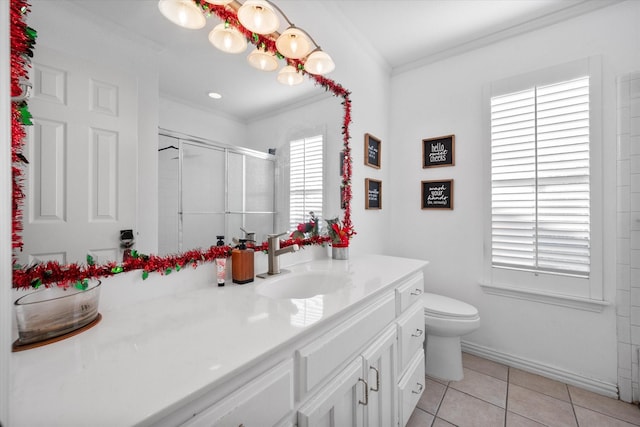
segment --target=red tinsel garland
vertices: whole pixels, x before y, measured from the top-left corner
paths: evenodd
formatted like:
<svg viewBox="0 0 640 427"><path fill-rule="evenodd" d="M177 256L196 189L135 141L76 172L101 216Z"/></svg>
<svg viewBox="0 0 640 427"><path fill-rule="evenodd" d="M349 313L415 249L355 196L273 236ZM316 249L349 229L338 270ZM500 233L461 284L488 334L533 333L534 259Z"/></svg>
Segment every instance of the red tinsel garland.
<svg viewBox="0 0 640 427"><path fill-rule="evenodd" d="M121 263L114 262L98 265L88 262L87 265L76 263L62 265L54 261L44 263L21 269L15 268L13 274L13 288L26 288L55 285L65 287L85 279L96 279L134 270L142 270L143 280L153 271L165 275L188 266L195 267L199 264L213 261L217 258L230 257L232 248L228 246L213 246L206 250L196 249L179 254L162 257L154 255L149 256L136 254ZM352 227L350 203L352 196L351 187L352 161L349 143L350 139L351 107L350 92L339 84L325 77L306 73L303 61L287 59L287 63L299 70L335 96L343 98L344 118L342 127L344 159L342 180L344 213L343 225L349 232L349 238L356 234ZM25 56L29 49L30 43L24 18L30 7L25 0L11 0L11 81L12 95L20 93L19 78L27 76L29 63ZM26 133L22 125L20 106L14 103L12 118L13 204L13 220L12 243L15 249L22 249L22 217L21 208L24 196L22 189L22 170L19 166ZM234 10L224 6L213 5L201 0L195 0L206 13L213 14L236 28L255 45L263 47L268 51L276 53L275 39L253 33L241 25ZM281 242L281 248L297 244L302 247L309 245L325 244L331 241L330 236L315 236L305 239L291 239ZM252 247L257 251L267 251L267 242Z"/></svg>
<svg viewBox="0 0 640 427"><path fill-rule="evenodd" d="M29 11L29 6L25 0L11 0L10 5L10 61L11 67L10 77L11 97L21 95L22 90L19 84L20 79L28 77L29 61L27 56L32 42L27 33L27 26L25 21L26 15ZM20 166L26 133L22 125L23 121L19 103L12 101L11 132L12 184L12 249L21 251L23 244L21 235L22 229L22 207L24 196L22 189L23 172Z"/></svg>

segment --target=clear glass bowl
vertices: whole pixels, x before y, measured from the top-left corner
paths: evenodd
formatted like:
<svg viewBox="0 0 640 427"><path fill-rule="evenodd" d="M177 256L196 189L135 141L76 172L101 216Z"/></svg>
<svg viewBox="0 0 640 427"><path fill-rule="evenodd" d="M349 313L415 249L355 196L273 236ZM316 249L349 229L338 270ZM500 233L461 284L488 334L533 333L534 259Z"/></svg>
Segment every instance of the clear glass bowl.
<svg viewBox="0 0 640 427"><path fill-rule="evenodd" d="M85 326L95 320L98 315L98 310L101 281L90 281L89 287L85 290L70 287L66 289L58 287L44 288L20 297L14 303L17 320L18 334L18 344L23 345L43 341L69 333Z"/></svg>

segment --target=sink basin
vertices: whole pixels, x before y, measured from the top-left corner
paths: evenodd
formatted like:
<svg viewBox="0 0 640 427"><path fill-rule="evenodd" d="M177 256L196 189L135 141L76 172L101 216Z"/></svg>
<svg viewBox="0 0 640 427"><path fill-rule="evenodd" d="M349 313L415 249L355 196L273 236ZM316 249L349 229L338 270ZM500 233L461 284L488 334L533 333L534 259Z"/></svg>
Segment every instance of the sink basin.
<svg viewBox="0 0 640 427"><path fill-rule="evenodd" d="M306 271L304 272L295 272L276 277L271 277L256 286L256 292L261 295L271 298L278 299L304 299L331 293L343 289L351 283L351 278L343 273L342 274L325 271Z"/></svg>

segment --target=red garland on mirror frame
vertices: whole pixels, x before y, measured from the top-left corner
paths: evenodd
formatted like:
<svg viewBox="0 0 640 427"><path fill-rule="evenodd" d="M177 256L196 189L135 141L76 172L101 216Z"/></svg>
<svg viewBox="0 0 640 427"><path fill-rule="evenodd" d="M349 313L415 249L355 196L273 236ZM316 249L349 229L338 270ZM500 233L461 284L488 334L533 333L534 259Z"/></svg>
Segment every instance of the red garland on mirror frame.
<svg viewBox="0 0 640 427"><path fill-rule="evenodd" d="M22 153L25 144L26 132L23 125L31 125L31 117L25 101L13 99L22 95L21 81L27 80L30 64L29 58L33 56L33 50L37 33L26 25L26 16L30 9L29 4L23 0L11 0L10 5L10 84L12 101L11 122L11 149L12 171L12 250L22 250L23 245L22 236L22 209L24 194L22 190L23 172L21 165L27 163Z"/></svg>
<svg viewBox="0 0 640 427"><path fill-rule="evenodd" d="M151 271L166 275L188 266L195 267L200 263L212 262L217 258L230 256L231 250L230 246L213 246L206 250L197 249L180 254L167 256L143 255L133 251L132 256L121 263L114 262L98 265L88 259L87 265L76 263L62 265L54 261L47 262L25 267L17 266L15 258L12 288L21 289L55 286L66 287L79 283L86 279L96 279L134 270L142 270L142 279L146 279ZM329 78L305 72L303 61L287 59L287 63L293 66L336 97L343 98L344 117L342 126L344 161L342 184L342 202L345 207L342 225L348 240L356 234L352 226L350 203L352 196L350 179L352 172L352 160L349 145L350 138L351 108L350 91ZM20 166L27 162L22 154L26 133L23 126L30 123L30 115L25 102L14 102L12 112L12 154L13 198L12 245L14 250L21 250L23 245L21 234L22 230L22 215L21 208L24 197L21 184L23 172ZM11 86L12 96L20 91L19 80L27 77L30 64L28 57L33 57L33 49L37 33L26 25L25 19L30 7L26 0L11 0L10 16L11 24ZM203 0L195 0L205 12L216 15L223 21L228 21L241 32L255 45L264 47L269 51L276 53L275 41L265 36L254 34L240 24L234 11L224 6L213 5ZM315 235L307 238L292 238L281 242L281 247L326 244L332 240L329 236ZM269 246L265 242L259 245L253 245L254 250L266 252Z"/></svg>

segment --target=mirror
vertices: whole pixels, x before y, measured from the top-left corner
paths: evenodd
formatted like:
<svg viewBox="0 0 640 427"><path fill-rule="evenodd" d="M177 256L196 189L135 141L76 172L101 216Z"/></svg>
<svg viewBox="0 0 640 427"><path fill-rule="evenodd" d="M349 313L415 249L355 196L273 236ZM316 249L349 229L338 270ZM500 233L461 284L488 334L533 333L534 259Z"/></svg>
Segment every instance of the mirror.
<svg viewBox="0 0 640 427"><path fill-rule="evenodd" d="M276 223L277 212L284 212L284 206L276 207L276 177L286 175L286 169L278 167L280 173L276 173L276 155L200 139L161 129L158 154L159 158L159 201L158 254L165 255L181 252L185 249L197 247L207 247L220 236L229 244L233 238L249 237L253 241L265 241L268 234L275 234L280 229Z"/></svg>
<svg viewBox="0 0 640 427"><path fill-rule="evenodd" d="M326 100L317 96L310 101L308 93L301 89L297 91L296 95L302 94L302 98L290 98L291 94L280 96L291 88L284 87L275 81L275 74L263 74L264 77L248 79L254 80L268 78L276 88L278 95L272 95L277 92L269 91L269 95L251 102L252 105L262 105L261 109L252 108L248 114L259 118L253 122L249 122L246 116L235 116L245 121L242 127L246 128L245 134L250 138L251 134L264 135L265 124L271 120L264 117L264 111L271 111L281 109L283 102L299 104L303 98L307 104L311 102L323 104L330 102L341 118L337 122L327 125L327 134L332 136L339 144L332 150L327 150L327 157L335 157L336 171L338 162L338 154L342 150L346 153L341 179L334 179L341 184L334 186L335 190L329 191L328 196L334 199L337 206L344 205L344 215L342 219L345 226L351 227L350 210L349 202L351 198L350 188L351 162L349 147L350 101L348 91L330 79L317 76L307 75L307 90L310 86L315 93L322 93L323 98L327 92L332 98ZM87 277L104 277L124 271L139 269L144 271L143 275L155 271L165 272L164 271L191 263L211 261L222 254L214 248L209 249L185 250L183 253L164 257L151 255L143 257L136 257L121 263L100 263L100 257L94 257L85 262L74 262L64 259L57 260L14 272L14 287L28 287L39 282L46 284L51 283L66 284ZM117 23L109 23L106 30L97 28L95 24L99 19L87 9L92 9L86 5L91 4L98 10L102 7L121 10L126 8L121 7L117 8L110 7L106 2L87 2L83 5L81 0L68 2L70 5L76 8L76 12L88 18L87 23L76 20L71 22L55 19L50 15L51 10L36 23L31 24L31 20L27 17L28 21L39 33L38 43L46 44L44 38L48 32L58 34L57 39L62 43L68 41L72 44L74 35L65 34L65 28L74 27L78 30L86 29L88 34L98 33L98 35L115 34L117 29ZM129 52L139 56L137 63L132 64L132 68L140 77L148 68L141 70L134 69L151 57L151 63L161 67L163 46L154 45L153 42L134 40L135 42L128 46ZM113 154L110 150L111 144L110 139L113 135L97 132L92 136L93 147L107 158ZM163 70L156 71L156 75L150 74L149 78L150 82L138 81L138 91L147 89L155 83L159 85L163 94L170 94L170 88L163 87ZM109 85L101 85L101 80L96 80L92 92L104 97L105 103L98 102L98 108L109 108ZM108 223L110 213L108 209L111 200L106 198L95 203L95 218L106 218L103 222ZM86 172L90 179L96 178L96 188L100 188L101 180L106 178L100 175L100 163ZM62 230L60 236L49 238L58 241L63 241L66 236L78 236L87 237L87 235L72 229ZM182 41L192 43L202 43L201 37L197 37L183 32L178 32L176 38ZM138 7L144 6L150 8L149 13L158 14L156 1L146 1L144 2L131 2ZM31 14L34 14L48 2L42 1L33 1ZM310 244L324 243L326 240L316 238L297 243ZM298 128L286 131L284 137L291 137L302 131ZM225 62L234 59L244 62L244 55L240 58L234 58L230 55L222 54ZM212 16L220 8L203 3L203 7L211 8ZM211 68L196 64L193 70L211 70ZM145 143L140 138L140 133L131 137L139 144ZM134 204L139 202L135 197L141 198L140 194L136 195L134 190L133 197L129 202ZM151 52L143 52L140 47L151 44ZM53 126L43 130L51 132L54 137L57 129ZM265 97L277 103L268 105L263 104ZM99 55L108 55L108 53L94 48L95 53ZM247 64L243 63L243 70L255 72ZM183 80L185 88L189 87L188 82L195 79L187 78ZM154 93L150 97L156 96L156 103L163 103L163 99L157 98L158 94ZM50 206L59 206L59 201L53 200ZM147 20L144 27L156 25ZM184 67L179 58L172 61ZM215 48L208 46L211 55L215 52ZM157 137L157 128L148 125L147 129L154 129ZM219 62L215 68L223 68L223 62ZM230 137L229 143L237 143L238 141ZM257 250L263 249L264 245L257 244ZM260 80L260 88L268 85ZM107 189L109 184L108 180L102 183ZM214 15L208 19L218 22ZM43 184L52 185L58 185L49 181ZM125 9L124 14L135 15ZM128 60L124 49L124 61ZM134 162L131 167L136 171L136 166ZM328 213L330 215L340 210L335 210ZM88 53L85 51L81 53L86 57ZM60 4L55 4L55 9L59 8ZM38 45L36 45L36 55L38 52ZM225 9L225 15L230 13ZM46 156L46 151L40 155ZM136 187L128 183L129 187ZM124 96L124 92L118 93ZM300 110L298 104L296 110ZM169 107L164 111L170 111ZM42 235L39 239L45 239ZM243 84L241 86L251 86ZM342 197L337 192L341 192ZM93 178L90 173L94 174Z"/></svg>

